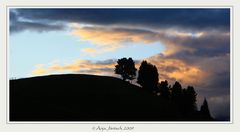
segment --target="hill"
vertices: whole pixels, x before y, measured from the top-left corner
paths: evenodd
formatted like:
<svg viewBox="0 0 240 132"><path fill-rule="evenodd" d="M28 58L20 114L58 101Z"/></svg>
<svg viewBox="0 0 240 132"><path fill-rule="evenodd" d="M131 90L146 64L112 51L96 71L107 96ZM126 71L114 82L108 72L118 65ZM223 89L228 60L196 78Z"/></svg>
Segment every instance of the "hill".
<svg viewBox="0 0 240 132"><path fill-rule="evenodd" d="M170 101L152 94L135 85L129 83L117 78L104 76L84 75L70 74L68 75L54 75L38 77L27 78L14 80L10 80L10 121L174 121L195 120L199 120L198 115L190 118L189 117L185 117L179 113L177 107Z"/></svg>

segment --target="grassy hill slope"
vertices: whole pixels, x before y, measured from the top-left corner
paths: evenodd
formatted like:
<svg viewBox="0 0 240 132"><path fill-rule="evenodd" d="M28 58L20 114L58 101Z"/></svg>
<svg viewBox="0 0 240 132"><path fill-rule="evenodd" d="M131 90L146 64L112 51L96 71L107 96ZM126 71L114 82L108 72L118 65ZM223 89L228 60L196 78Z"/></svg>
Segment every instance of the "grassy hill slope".
<svg viewBox="0 0 240 132"><path fill-rule="evenodd" d="M54 75L21 79L13 80L10 81L10 121L172 121L185 120L178 111L176 107L171 102L146 91L139 87L123 81L120 79L112 77L70 74L68 75Z"/></svg>

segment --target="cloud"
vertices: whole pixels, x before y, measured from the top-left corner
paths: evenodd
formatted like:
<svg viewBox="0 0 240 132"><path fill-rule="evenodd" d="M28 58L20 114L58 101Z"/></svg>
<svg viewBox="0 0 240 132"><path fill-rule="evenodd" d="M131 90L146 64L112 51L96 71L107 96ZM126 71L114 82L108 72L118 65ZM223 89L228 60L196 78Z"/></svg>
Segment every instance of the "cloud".
<svg viewBox="0 0 240 132"><path fill-rule="evenodd" d="M230 21L230 9L33 9L29 8L23 9L14 9L10 9L10 33L13 33L28 30L41 32L48 31L58 31L71 28L74 35L80 36L81 39L88 41L101 46L105 52L110 52L115 50L124 46L123 43L131 42L136 43L144 43L148 44L154 42L163 42L168 49L165 53L170 55L181 49L185 51L180 54L187 54L194 51L190 46L182 46L182 44L189 45L194 42L195 46L200 45L198 48L199 54L206 52L206 48L202 46L204 44L196 44L199 42L193 39L196 38L204 38L208 45L213 52L207 52L205 55L219 52L216 50L222 50L226 49L228 45L221 49L216 47L212 44L208 44L208 42L216 40L222 44L224 41L218 41L218 39L227 40L222 38L220 33L218 32L229 33ZM211 35L208 33L208 39L205 33L207 32L213 32ZM179 56L179 54L175 54L174 55ZM76 26L73 26L74 22ZM200 40L201 43L204 40Z"/></svg>
<svg viewBox="0 0 240 132"><path fill-rule="evenodd" d="M43 64L39 64L37 65L36 65L34 70L32 71L32 75L36 76L37 75L42 75L47 74L47 68L46 70Z"/></svg>
<svg viewBox="0 0 240 132"><path fill-rule="evenodd" d="M157 66L159 74L160 74L159 79L162 80L167 80L171 83L173 84L175 81L179 81L181 83L186 87L188 85L197 86L201 85L201 82L199 80L206 77L206 73L199 67L195 65L192 65L187 63L182 60L166 58L163 56L159 55L155 55L155 56L150 57L146 60L153 64Z"/></svg>
<svg viewBox="0 0 240 132"><path fill-rule="evenodd" d="M96 53L98 51L96 49L92 48L84 48L80 51L87 53Z"/></svg>
<svg viewBox="0 0 240 132"><path fill-rule="evenodd" d="M202 37L194 38L184 38L180 39L180 38L172 40L171 46L173 46L177 44L180 47L186 47L192 50L176 50L178 51L174 53L169 55L169 57L181 59L184 59L192 62L196 60L196 58L202 58L218 56L219 56L231 53L230 52L230 36L229 32L211 31L207 31L200 36Z"/></svg>
<svg viewBox="0 0 240 132"><path fill-rule="evenodd" d="M119 28L99 27L94 27L85 27L77 28L72 31L72 35L77 36L83 41L88 41L95 45L96 47L102 49L97 51L102 53L106 52L109 52L117 50L117 49L125 47L131 44L137 44L139 43L150 44L156 41L157 40L154 40L155 35L159 35L153 32L144 30L133 29ZM86 52L92 51L92 49L87 49L89 51L83 50Z"/></svg>
<svg viewBox="0 0 240 132"><path fill-rule="evenodd" d="M54 31L60 31L66 29L66 26L64 24L60 23L49 23L38 21L32 20L28 20L18 16L16 13L17 12L10 11L10 32L11 34L19 32L28 30L29 31L43 32Z"/></svg>
<svg viewBox="0 0 240 132"><path fill-rule="evenodd" d="M144 27L153 29L174 28L192 30L198 30L213 29L230 30L230 8L222 8L220 9L216 8L212 9L202 8L169 8L133 8L135 9L127 8L65 8L56 8L52 9L48 8L20 8L16 9L11 7L10 12L10 16L11 20L14 14L19 18L23 18L27 20L32 20L40 22L49 23L55 22L57 21L63 23L70 23L72 22L84 24L88 24L106 26L113 26Z"/></svg>
<svg viewBox="0 0 240 132"><path fill-rule="evenodd" d="M79 37L83 41L88 41L95 45L99 48L100 46L101 51L108 52L116 50L119 48L125 47L131 44L149 44L158 43L164 45L166 49L163 53L166 56L182 59L186 59L186 56L191 62L197 57L203 57L214 56L229 53L230 49L229 42L230 44L230 35L229 31L222 32L217 30L208 30L199 32L195 32L179 31L176 29L160 29L157 31L148 30L144 29L139 29L116 27L89 26L85 27L86 26L75 26L72 32L72 34Z"/></svg>
<svg viewBox="0 0 240 132"><path fill-rule="evenodd" d="M47 24L35 22L15 22L15 24L10 27L10 33L14 33L22 31L30 30L39 32L54 31L59 31L64 29L64 26L63 25Z"/></svg>
<svg viewBox="0 0 240 132"><path fill-rule="evenodd" d="M87 73L97 75L113 75L114 73L115 61L113 60L95 61L97 62L86 60L77 60L72 63L66 64L61 64L57 62L54 63L47 66L45 66L42 64L38 64L34 70L32 71L32 75L45 75L57 73L59 74L60 73Z"/></svg>

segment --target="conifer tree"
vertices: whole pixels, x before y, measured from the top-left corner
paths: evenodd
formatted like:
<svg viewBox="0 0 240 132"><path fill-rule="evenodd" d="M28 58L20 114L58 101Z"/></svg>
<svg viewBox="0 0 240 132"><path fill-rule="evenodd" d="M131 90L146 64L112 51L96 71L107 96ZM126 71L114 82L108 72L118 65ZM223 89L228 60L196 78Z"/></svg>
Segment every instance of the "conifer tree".
<svg viewBox="0 0 240 132"><path fill-rule="evenodd" d="M201 113L205 116L211 117L209 110L208 103L206 99L207 98L205 98L200 110Z"/></svg>

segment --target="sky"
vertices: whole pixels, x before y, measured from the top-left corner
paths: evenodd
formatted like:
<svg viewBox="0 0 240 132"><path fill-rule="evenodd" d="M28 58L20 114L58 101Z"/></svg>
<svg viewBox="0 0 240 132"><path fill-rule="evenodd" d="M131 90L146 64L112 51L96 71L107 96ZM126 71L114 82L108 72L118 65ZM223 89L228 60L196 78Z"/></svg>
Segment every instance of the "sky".
<svg viewBox="0 0 240 132"><path fill-rule="evenodd" d="M189 85L193 86L198 94L198 108L205 97L207 98L212 115L216 118L221 119L230 119L230 22L230 8L124 8L10 8L9 13L9 28L10 32L9 39L9 61L10 67L9 74L9 78L21 78L54 74L68 74L68 73L101 75L120 77L114 73L114 69L117 59L125 57L132 57L135 61L137 69L143 59L155 65L158 69L159 75L159 81L164 80L168 80L171 85L178 80L184 88Z"/></svg>

